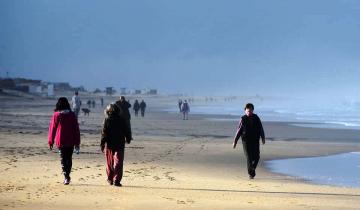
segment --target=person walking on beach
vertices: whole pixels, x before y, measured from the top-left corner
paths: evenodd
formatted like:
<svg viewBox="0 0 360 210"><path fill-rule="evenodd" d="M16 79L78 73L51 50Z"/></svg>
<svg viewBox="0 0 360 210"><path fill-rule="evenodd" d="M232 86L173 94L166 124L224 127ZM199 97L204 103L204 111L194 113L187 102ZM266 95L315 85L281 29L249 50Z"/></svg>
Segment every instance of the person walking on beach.
<svg viewBox="0 0 360 210"><path fill-rule="evenodd" d="M103 107L104 103L104 99L102 98L100 99L101 103L101 107Z"/></svg>
<svg viewBox="0 0 360 210"><path fill-rule="evenodd" d="M141 116L144 117L145 115L146 104L143 99L140 104L140 106Z"/></svg>
<svg viewBox="0 0 360 210"><path fill-rule="evenodd" d="M181 114L181 109L182 103L183 103L181 99L179 99L178 104L179 111Z"/></svg>
<svg viewBox="0 0 360 210"><path fill-rule="evenodd" d="M132 138L131 125L130 121L131 119L131 115L129 109L131 106L131 104L127 101L126 100L124 96L122 96L121 95L120 100L116 101L115 104L116 105L118 109L118 113L126 120L126 123L130 132L131 140Z"/></svg>
<svg viewBox="0 0 360 210"><path fill-rule="evenodd" d="M125 146L125 142L130 144L131 140L131 134L128 128L125 118L121 116L115 104L109 104L105 110L105 118L101 134L101 141L100 145L102 153L105 153L106 161L106 166L107 180L110 185L118 186L122 186L121 182L123 175L123 166Z"/></svg>
<svg viewBox="0 0 360 210"><path fill-rule="evenodd" d="M238 141L241 136L243 147L244 153L247 159L247 168L250 180L257 176L255 171L260 158L260 145L259 141L261 136L262 144L265 144L265 135L262 124L260 119L257 115L253 113L254 109L254 104L248 103L245 107L245 115L242 116L235 136L233 144L233 148L235 149Z"/></svg>
<svg viewBox="0 0 360 210"><path fill-rule="evenodd" d="M183 114L183 120L188 120L188 114L190 111L190 107L187 101L188 100L184 100L184 101L181 106L181 111Z"/></svg>
<svg viewBox="0 0 360 210"><path fill-rule="evenodd" d="M76 151L79 151L80 145L80 134L78 122L75 113L71 111L69 101L64 97L59 98L57 103L50 123L48 137L48 141L49 149L52 150L55 141L57 147L60 151L62 169L64 176L64 184L67 185L70 183L70 176L72 165L72 157L75 146Z"/></svg>
<svg viewBox="0 0 360 210"><path fill-rule="evenodd" d="M139 100L135 100L133 107L135 114L136 117L138 117L138 112L140 108L140 105L138 101Z"/></svg>
<svg viewBox="0 0 360 210"><path fill-rule="evenodd" d="M72 98L72 107L76 117L77 119L78 117L81 105L81 101L78 95L78 91L75 91L74 96Z"/></svg>
<svg viewBox="0 0 360 210"><path fill-rule="evenodd" d="M90 99L87 101L88 108L89 108L90 110L91 106L92 103Z"/></svg>

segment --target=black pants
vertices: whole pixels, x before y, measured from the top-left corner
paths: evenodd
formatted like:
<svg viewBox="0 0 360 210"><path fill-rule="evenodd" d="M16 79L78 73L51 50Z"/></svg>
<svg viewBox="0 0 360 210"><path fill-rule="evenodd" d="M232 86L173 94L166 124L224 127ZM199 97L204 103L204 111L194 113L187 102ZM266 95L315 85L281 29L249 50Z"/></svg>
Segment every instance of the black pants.
<svg viewBox="0 0 360 210"><path fill-rule="evenodd" d="M141 109L141 116L144 117L145 115L145 109Z"/></svg>
<svg viewBox="0 0 360 210"><path fill-rule="evenodd" d="M253 177L256 175L255 171L259 161L260 157L260 148L259 140L251 139L253 140L246 141L242 141L244 153L247 159L247 164L248 174Z"/></svg>
<svg viewBox="0 0 360 210"><path fill-rule="evenodd" d="M70 178L70 176L72 165L72 158L74 147L64 147L60 149L60 153L62 169L63 173L65 177L66 178Z"/></svg>

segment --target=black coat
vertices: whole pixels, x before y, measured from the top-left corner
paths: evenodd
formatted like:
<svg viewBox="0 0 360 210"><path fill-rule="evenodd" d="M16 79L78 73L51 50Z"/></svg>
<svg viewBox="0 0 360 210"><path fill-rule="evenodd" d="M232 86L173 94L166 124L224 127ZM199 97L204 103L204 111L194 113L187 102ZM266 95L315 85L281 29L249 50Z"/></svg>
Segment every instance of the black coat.
<svg viewBox="0 0 360 210"><path fill-rule="evenodd" d="M255 114L254 114L251 116L243 115L241 119L241 131L240 131L243 142L244 141L256 140L257 143L261 136L261 138L265 138L265 137L262 124L260 118Z"/></svg>
<svg viewBox="0 0 360 210"><path fill-rule="evenodd" d="M121 100L117 101L114 103L118 106L119 110L119 114L126 118L128 120L132 119L131 118L130 112L129 109L131 106L131 104L126 101L119 101Z"/></svg>
<svg viewBox="0 0 360 210"><path fill-rule="evenodd" d="M123 149L125 146L125 142L126 138L129 142L131 138L130 132L126 124L126 123L125 119L121 117L116 113L113 114L105 118L103 125L103 128L101 134L101 144L102 148L106 144L107 148L112 149Z"/></svg>

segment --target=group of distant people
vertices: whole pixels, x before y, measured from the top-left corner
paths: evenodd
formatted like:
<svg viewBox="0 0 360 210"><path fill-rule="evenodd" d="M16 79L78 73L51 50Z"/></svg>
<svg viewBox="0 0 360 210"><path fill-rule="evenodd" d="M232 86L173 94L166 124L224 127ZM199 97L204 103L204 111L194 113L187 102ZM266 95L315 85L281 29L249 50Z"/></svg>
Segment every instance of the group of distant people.
<svg viewBox="0 0 360 210"><path fill-rule="evenodd" d="M119 100L114 103L109 104L104 111L105 117L101 131L100 150L105 154L106 160L106 164L107 182L111 185L118 186L122 186L121 182L123 175L123 165L125 149L125 143L130 144L133 139L131 130L130 117L131 119L130 110L131 104L125 100L125 96L121 96ZM64 185L70 184L71 179L70 175L72 166L72 157L74 150L79 152L80 148L80 131L77 116L80 106L78 106L79 102L78 93L72 98L73 106L73 112L66 97L60 97L57 102L50 123L49 128L48 141L49 149L52 150L54 143L60 151L61 164L64 177ZM259 140L261 139L262 143L265 144L265 135L260 118L254 112L254 105L250 103L245 106L245 115L242 116L233 142L233 148L236 148L237 143L241 136L244 151L247 161L247 166L249 177L252 180L256 175L255 171L260 158ZM191 110L185 99L184 102L179 103L180 112L187 113ZM134 104L134 112L136 105L141 111L141 107L147 107L144 101L140 103L136 100ZM184 119L187 119L187 115L184 114ZM143 102L145 105L140 106Z"/></svg>
<svg viewBox="0 0 360 210"><path fill-rule="evenodd" d="M133 105L133 108L135 116L138 117L138 113L140 109L141 115L141 117L144 117L145 115L146 104L143 99L140 103L139 103L137 99L136 99Z"/></svg>
<svg viewBox="0 0 360 210"><path fill-rule="evenodd" d="M72 107L76 117L78 118L82 103L79 96L78 95L78 91L75 91L74 96L73 96L71 101L72 103ZM90 111L90 107L95 108L96 103L95 100L90 100L90 98L87 102L88 108L83 108L82 110L84 113L84 115L89 115ZM103 107L104 103L104 99L102 97L100 100L101 107Z"/></svg>

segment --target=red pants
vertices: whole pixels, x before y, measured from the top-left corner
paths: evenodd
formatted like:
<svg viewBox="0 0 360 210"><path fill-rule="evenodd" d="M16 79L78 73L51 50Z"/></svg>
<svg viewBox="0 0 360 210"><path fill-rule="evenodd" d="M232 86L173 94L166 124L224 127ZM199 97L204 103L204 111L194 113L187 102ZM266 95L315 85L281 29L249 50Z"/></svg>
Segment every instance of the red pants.
<svg viewBox="0 0 360 210"><path fill-rule="evenodd" d="M124 148L115 150L106 148L105 153L107 163L106 166L106 170L108 178L108 180L110 180L116 182L121 182L121 181L123 174L123 170L124 152Z"/></svg>

